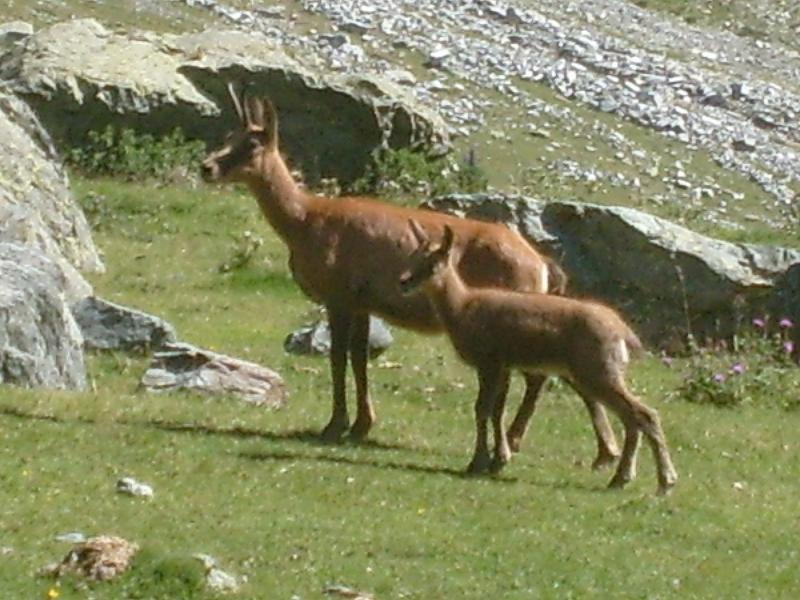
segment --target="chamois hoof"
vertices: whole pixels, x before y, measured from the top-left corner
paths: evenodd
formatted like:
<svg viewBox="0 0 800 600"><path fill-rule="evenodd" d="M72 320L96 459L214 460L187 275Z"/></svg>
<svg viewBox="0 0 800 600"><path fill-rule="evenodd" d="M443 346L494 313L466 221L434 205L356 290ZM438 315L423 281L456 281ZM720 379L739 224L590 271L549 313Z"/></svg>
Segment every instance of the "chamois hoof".
<svg viewBox="0 0 800 600"><path fill-rule="evenodd" d="M608 489L621 489L625 487L631 480L631 478L620 476L617 473L610 481L608 485Z"/></svg>
<svg viewBox="0 0 800 600"><path fill-rule="evenodd" d="M478 456L474 457L467 467L466 473L470 475L477 475L486 473L490 471L492 466L492 459L487 455L483 456Z"/></svg>
<svg viewBox="0 0 800 600"><path fill-rule="evenodd" d="M514 454L519 453L521 447L523 435L515 433L509 430L507 434L507 439L510 451Z"/></svg>
<svg viewBox="0 0 800 600"><path fill-rule="evenodd" d="M658 495L663 496L669 495L676 484L678 479L678 477L676 473L673 472L664 477L659 478Z"/></svg>
<svg viewBox="0 0 800 600"><path fill-rule="evenodd" d="M503 469L508 462L508 458L495 457L491 462L489 468L489 472L493 474L499 474Z"/></svg>
<svg viewBox="0 0 800 600"><path fill-rule="evenodd" d="M348 423L343 424L331 422L324 428L320 434L320 438L323 442L330 443L340 442L348 429Z"/></svg>
<svg viewBox="0 0 800 600"><path fill-rule="evenodd" d="M596 471L605 469L611 466L616 462L619 457L619 453L608 453L604 452L598 454L598 455L593 462L591 468Z"/></svg>
<svg viewBox="0 0 800 600"><path fill-rule="evenodd" d="M365 420L358 420L358 418L349 431L349 439L358 442L362 441L366 439L374 423L374 419L369 421Z"/></svg>

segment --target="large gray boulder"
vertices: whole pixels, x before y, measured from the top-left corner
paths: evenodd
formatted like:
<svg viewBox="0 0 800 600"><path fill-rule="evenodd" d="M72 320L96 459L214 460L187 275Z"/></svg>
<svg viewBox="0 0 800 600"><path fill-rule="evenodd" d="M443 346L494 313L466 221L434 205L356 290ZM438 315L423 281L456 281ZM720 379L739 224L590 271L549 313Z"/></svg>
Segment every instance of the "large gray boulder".
<svg viewBox="0 0 800 600"><path fill-rule="evenodd" d="M29 107L19 98L0 89L0 163L0 242L10 242L30 246L39 250L56 262L66 275L66 293L70 299L77 299L89 293L91 288L78 271L102 271L103 267L84 216L71 195L66 174L50 139Z"/></svg>
<svg viewBox="0 0 800 600"><path fill-rule="evenodd" d="M790 298L795 279L787 278L787 270L800 262L800 250L762 245L730 243L702 235L663 219L630 208L566 202L544 202L525 197L494 194L448 196L431 200L429 207L474 218L504 222L516 228L532 241L558 259L570 278L569 293L601 299L618 308L638 325L637 329L651 342L667 348L676 347L691 333L700 340L728 337L752 317L773 310L795 315L800 298Z"/></svg>
<svg viewBox="0 0 800 600"><path fill-rule="evenodd" d="M181 127L188 137L219 144L222 134L236 124L226 88L226 81L248 83L252 93L270 95L280 112L283 146L311 182L323 177L336 177L345 182L360 176L372 152L379 147L443 147L448 143L445 125L437 114L419 105L406 90L387 79L373 76L333 75L314 70L315 57L290 56L275 42L260 34L217 30L181 35L157 34L150 32L113 33L92 19L63 22L41 30L0 59L0 77L31 102L50 132L62 143L81 144L90 130L112 125L160 135Z"/></svg>
<svg viewBox="0 0 800 600"><path fill-rule="evenodd" d="M0 382L29 387L43 387L67 389L83 389L87 385L83 351L83 340L65 298L67 276L57 264L35 248L0 242Z"/></svg>

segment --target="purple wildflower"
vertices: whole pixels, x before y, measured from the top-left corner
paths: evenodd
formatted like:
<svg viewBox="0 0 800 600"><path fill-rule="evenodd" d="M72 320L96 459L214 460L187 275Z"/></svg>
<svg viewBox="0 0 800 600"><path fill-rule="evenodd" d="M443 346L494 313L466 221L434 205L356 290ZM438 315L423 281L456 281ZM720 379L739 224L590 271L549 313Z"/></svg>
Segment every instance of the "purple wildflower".
<svg viewBox="0 0 800 600"><path fill-rule="evenodd" d="M783 344L783 348L787 354L792 354L794 351L794 342L792 341L785 341Z"/></svg>
<svg viewBox="0 0 800 600"><path fill-rule="evenodd" d="M724 373L718 373L713 376L713 380L718 383L723 383L726 379L726 377Z"/></svg>
<svg viewBox="0 0 800 600"><path fill-rule="evenodd" d="M742 363L737 363L732 366L731 371L734 374L741 374L745 372L746 370L746 366Z"/></svg>
<svg viewBox="0 0 800 600"><path fill-rule="evenodd" d="M779 327L786 329L794 327L793 326L793 322L791 319L787 318L782 318L779 322Z"/></svg>
<svg viewBox="0 0 800 600"><path fill-rule="evenodd" d="M663 364L668 367L671 367L673 363L673 358L667 355L663 355L661 358L662 365Z"/></svg>
<svg viewBox="0 0 800 600"><path fill-rule="evenodd" d="M752 320L752 324L757 328L761 329L765 328L766 324L766 323L765 319L761 318L755 318Z"/></svg>

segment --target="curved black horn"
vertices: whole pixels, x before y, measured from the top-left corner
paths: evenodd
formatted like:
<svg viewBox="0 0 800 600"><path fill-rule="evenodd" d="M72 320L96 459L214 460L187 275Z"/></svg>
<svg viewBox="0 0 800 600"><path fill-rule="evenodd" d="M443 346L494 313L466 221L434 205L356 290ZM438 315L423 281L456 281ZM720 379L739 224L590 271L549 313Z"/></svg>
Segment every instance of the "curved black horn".
<svg viewBox="0 0 800 600"><path fill-rule="evenodd" d="M231 97L236 113L242 123L246 122L245 121L245 116L243 111L241 102L236 92L233 82L227 82L227 88Z"/></svg>

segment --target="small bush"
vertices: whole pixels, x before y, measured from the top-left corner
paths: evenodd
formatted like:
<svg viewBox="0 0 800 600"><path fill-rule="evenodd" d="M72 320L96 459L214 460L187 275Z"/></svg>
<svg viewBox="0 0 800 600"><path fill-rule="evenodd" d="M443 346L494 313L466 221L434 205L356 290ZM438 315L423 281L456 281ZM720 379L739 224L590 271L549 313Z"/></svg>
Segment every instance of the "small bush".
<svg viewBox="0 0 800 600"><path fill-rule="evenodd" d="M448 157L430 158L423 154L405 149L384 151L377 155L363 177L354 182L348 191L352 193L365 194L375 194L396 199L416 200L438 195L456 192L473 193L483 191L487 188L488 180L480 167L475 163L474 156L460 163Z"/></svg>
<svg viewBox="0 0 800 600"><path fill-rule="evenodd" d="M257 253L264 243L263 238L254 234L250 230L246 230L240 234L233 237L233 242L231 246L231 253L229 258L219 265L218 270L223 273L241 269L249 265Z"/></svg>
<svg viewBox="0 0 800 600"><path fill-rule="evenodd" d="M791 368L796 369L794 343L788 338L794 323L786 318L779 320L777 329L771 330L768 326L767 319L759 318L753 320L752 328L734 339L733 348L716 350L695 347L695 353L689 362L683 383L676 392L677 396L691 402L726 407L734 407L753 402L758 398L769 397L768 389L779 387L775 382ZM780 405L792 409L797 403L791 400L780 400Z"/></svg>
<svg viewBox="0 0 800 600"><path fill-rule="evenodd" d="M102 130L90 131L85 145L70 149L66 155L66 162L87 176L113 176L122 177L130 180L151 178L164 179L171 177L181 169L191 168L200 161L205 151L204 143L187 139L178 127L169 135L159 138L149 134L140 134L130 129L117 129L110 125Z"/></svg>

